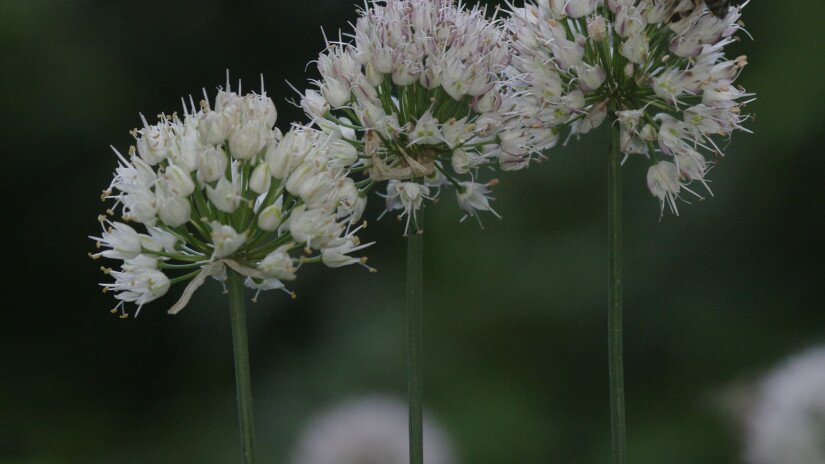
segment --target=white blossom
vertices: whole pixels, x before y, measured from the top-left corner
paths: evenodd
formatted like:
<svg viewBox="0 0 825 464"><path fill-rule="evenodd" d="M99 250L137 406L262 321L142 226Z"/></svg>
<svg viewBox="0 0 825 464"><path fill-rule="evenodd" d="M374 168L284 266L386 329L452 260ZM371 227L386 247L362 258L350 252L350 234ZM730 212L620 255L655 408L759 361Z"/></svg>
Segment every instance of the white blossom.
<svg viewBox="0 0 825 464"><path fill-rule="evenodd" d="M674 214L678 213L677 200L684 200L683 191L700 198L702 194L689 186L696 181L710 194L705 177L716 159L724 155L720 141L729 138L749 118L742 110L752 95L733 83L747 62L745 57L728 59L723 49L735 40L734 35L743 27L740 21L742 8L749 2L731 7L726 17L718 19L703 7L694 8L691 0L668 1L656 0L544 0L511 7L507 25L514 39L508 86L512 93L513 111L525 121L522 126L560 131L569 126L571 135L582 136L607 121L620 127L620 150L627 156L642 155L651 166L648 172L648 186L653 195ZM553 138L531 140L523 130L506 133L501 142L507 153L499 155L500 163L519 165L519 150L549 149L555 142Z"/></svg>
<svg viewBox="0 0 825 464"><path fill-rule="evenodd" d="M288 281L295 280L297 270L293 263L293 259L287 251L294 245L288 244L280 247L269 253L259 262L257 267L268 277L280 280L286 280Z"/></svg>
<svg viewBox="0 0 825 464"><path fill-rule="evenodd" d="M211 225L212 230L210 234L214 249L212 258L223 258L232 254L240 248L247 239L245 234L237 232L232 226L219 223L221 222L214 221Z"/></svg>
<svg viewBox="0 0 825 464"><path fill-rule="evenodd" d="M425 200L434 201L443 189L452 188L468 178L477 178L485 167L514 170L523 168L541 156L542 147L521 146L518 154L498 155L506 146L498 142L505 131L523 129L529 124L514 112L505 74L511 55L507 34L500 21L486 18L484 9L449 0L388 0L367 2L354 26L350 41L331 42L316 62L322 78L316 82L317 90L306 90L301 105L319 128L350 147L351 166L367 176L357 183L360 192L372 190L378 182L388 181L386 196L402 200L402 218L406 216L405 234ZM436 176L445 181L431 192L427 179ZM540 138L548 145L555 143L555 136L545 137ZM283 163L283 159L272 154L272 163ZM600 80L597 70L590 82ZM526 138L532 140L535 134L527 132Z"/></svg>
<svg viewBox="0 0 825 464"><path fill-rule="evenodd" d="M192 292L210 276L223 281L229 269L245 276L247 285L257 291L279 289L286 291L282 281L295 280L300 263L327 263L329 268L364 262L364 258L348 256L366 246L346 246L359 241L350 227L363 212L364 202L353 181L345 175L358 158L350 144L342 144L343 130L333 134L302 126L293 126L285 136L274 127L278 111L265 93L238 95L228 85L218 92L213 104L205 100L197 107L184 105L182 114L162 115L154 126L141 116L142 128L131 131L136 140L126 156L115 150L119 162L112 182L101 198L115 202L100 219L104 229L99 237L91 237L100 249L90 257L120 260L120 270L101 267L116 282L102 284L105 291L114 293L119 302L114 311L127 318L126 302L140 306L165 294L173 283L191 281L178 303L169 310L174 314L185 306ZM146 229L144 234L125 222L131 221ZM120 216L119 220L107 220L106 216Z"/></svg>

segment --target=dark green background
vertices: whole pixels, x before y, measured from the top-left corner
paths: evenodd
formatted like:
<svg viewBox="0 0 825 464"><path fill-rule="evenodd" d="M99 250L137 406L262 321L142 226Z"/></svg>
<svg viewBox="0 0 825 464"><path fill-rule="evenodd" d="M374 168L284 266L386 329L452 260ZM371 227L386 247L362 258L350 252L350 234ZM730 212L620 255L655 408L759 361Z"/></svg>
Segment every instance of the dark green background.
<svg viewBox="0 0 825 464"><path fill-rule="evenodd" d="M122 321L109 314L113 299L99 293L99 263L85 258L94 245L85 236L98 233L99 191L107 186L116 163L108 145L126 149L140 112L150 115L179 108L179 97L221 85L226 67L255 89L261 72L280 110L279 127L301 117L284 99L293 95L284 81L303 87L305 66L323 46L321 26L332 34L356 16L348 1L254 2L137 2L0 0L0 132L3 220L2 319L0 323L0 461L4 463L239 463L230 339L225 299L214 282L199 292L184 313L172 318L164 313L180 290L145 308L139 318ZM729 55L748 54L750 63L739 82L759 97L748 109L758 117L747 125L755 134L735 134L724 160L710 173L716 198L681 207L682 216L658 218L658 205L645 188L645 162L630 162L624 170L625 220L626 372L631 463L738 463L741 439L731 407L759 374L785 356L825 340L823 210L825 187L822 1L755 1L745 10L746 25L755 38L730 47ZM450 432L466 464L605 463L609 453L606 335L606 133L602 130L554 151L549 160L526 171L502 174L495 205L504 220L486 216L484 231L472 221L463 222L450 192L426 214L425 404ZM298 301L271 292L250 308L251 350L260 462L285 462L295 438L312 414L343 399L377 391L404 394L403 287L401 226L389 218L371 223L363 238L380 242L369 250L370 262L381 270L307 268L295 285ZM381 206L376 200L368 214L374 218Z"/></svg>

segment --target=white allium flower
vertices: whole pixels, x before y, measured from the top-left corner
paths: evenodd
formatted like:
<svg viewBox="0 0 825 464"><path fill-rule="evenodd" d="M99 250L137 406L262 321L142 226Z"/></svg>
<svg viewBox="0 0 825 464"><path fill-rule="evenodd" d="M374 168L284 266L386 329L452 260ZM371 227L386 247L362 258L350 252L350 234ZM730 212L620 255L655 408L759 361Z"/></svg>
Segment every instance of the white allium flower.
<svg viewBox="0 0 825 464"><path fill-rule="evenodd" d="M490 205L491 197L489 196L490 192L490 188L496 184L497 180L494 179L486 184L481 184L473 182L461 182L461 188L457 190L457 200L460 206L465 213L463 220L474 215L478 218L475 211L489 211L497 217L500 217Z"/></svg>
<svg viewBox="0 0 825 464"><path fill-rule="evenodd" d="M344 403L322 413L311 421L299 438L290 460L290 464L409 464L408 428L408 411L406 403L393 397L379 396L369 396L364 398ZM453 464L458 463L453 445L441 426L425 414L424 421L424 461L430 464Z"/></svg>
<svg viewBox="0 0 825 464"><path fill-rule="evenodd" d="M758 394L754 408L748 414L747 421L745 457L749 464L817 464L825 462L825 347L816 347L791 358L763 379L759 385Z"/></svg>
<svg viewBox="0 0 825 464"><path fill-rule="evenodd" d="M356 187L346 175L358 156L352 157L350 144L342 147L339 138L312 128L295 126L284 136L274 125L278 116L274 105L265 93L241 95L232 91L228 85L217 93L213 106L205 99L197 109L192 101L183 107L183 114L162 115L154 126L141 116L143 128L131 131L136 140L127 157L114 150L119 160L113 181L101 198L115 201L107 213L120 219L99 218L104 229L99 237L91 237L102 250L90 256L123 261L120 270L101 268L116 281L102 285L120 301L114 311L126 318L125 302L134 303L139 307L164 295L172 284L192 280L180 300L169 312L175 313L184 307L192 293L209 276L225 280L225 265L246 276L247 285L257 290L285 289L281 280L293 281L301 264L325 262L331 267L365 262L365 258L352 258L343 255L365 247L344 245L358 242L354 225L363 210Z"/></svg>
<svg viewBox="0 0 825 464"><path fill-rule="evenodd" d="M732 7L725 18L716 18L704 6L694 8L692 0L545 0L527 3L523 8L512 7L507 24L512 37L514 54L508 69L515 113L523 118L522 126L557 130L569 127L571 135L579 136L597 127L607 120L620 127L621 151L626 155L642 155L651 165L647 180L651 193L674 213L678 213L677 202L685 191L702 199L700 194L688 187L694 180L710 193L705 177L715 158L723 156L720 140L729 138L734 130L745 130L742 124L749 118L741 111L752 95L734 84L747 59L743 56L730 60L724 53L724 47L736 40L735 34L743 28L739 20L744 4Z"/></svg>
<svg viewBox="0 0 825 464"><path fill-rule="evenodd" d="M504 72L512 53L500 21L487 19L483 10L450 0L388 0L369 2L361 12L349 41L331 42L316 62L322 78L315 82L318 90L307 90L300 105L319 127L356 149L360 159L352 171L365 173L366 178L357 184L361 192L375 188L379 182L388 181L385 198L399 195L407 222L406 232L425 199L434 201L442 189L429 190L428 178L438 177L444 179L442 187L454 187L461 191L461 177L477 177L481 168L521 169L539 156L538 151L526 143L539 136L547 147L555 143L556 137L552 131L522 127L507 99ZM518 131L524 138L522 145L501 143L510 131ZM417 183L418 189L410 187L406 195L394 187Z"/></svg>

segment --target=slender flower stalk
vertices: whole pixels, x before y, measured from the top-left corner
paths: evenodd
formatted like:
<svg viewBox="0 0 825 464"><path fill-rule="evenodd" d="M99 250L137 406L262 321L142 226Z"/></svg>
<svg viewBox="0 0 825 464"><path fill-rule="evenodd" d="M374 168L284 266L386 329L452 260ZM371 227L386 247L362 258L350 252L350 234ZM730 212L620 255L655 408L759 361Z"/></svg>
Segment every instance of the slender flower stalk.
<svg viewBox="0 0 825 464"><path fill-rule="evenodd" d="M248 347L248 340L246 318L246 311L244 301L244 276L230 269L227 273L233 345L238 409L239 415L239 426L241 433L243 463L248 464L255 464L254 417Z"/></svg>
<svg viewBox="0 0 825 464"><path fill-rule="evenodd" d="M423 361L422 357L423 339L423 265L424 233L414 233L407 238L406 262L407 260L406 277L406 324L408 377L409 413L409 430L410 464L423 464L423 407L422 403L423 391ZM419 226L423 228L423 213L419 218Z"/></svg>
<svg viewBox="0 0 825 464"><path fill-rule="evenodd" d="M102 284L104 292L113 292L118 302L112 312L128 318L127 304L135 303L137 316L143 305L165 295L173 284L188 282L179 299L167 312L174 315L186 307L193 293L210 277L228 284L244 463L254 463L254 430L243 287L255 289L254 303L263 290L281 290L296 298L283 284L296 279L298 270L305 264L322 263L331 268L357 264L366 267L366 259L350 256L370 244L360 244L357 234L364 205L353 180L346 176L356 158L348 145L340 146L326 134L308 127L294 126L284 135L274 126L277 116L274 103L264 93L242 95L231 91L228 81L225 90L219 90L213 104L205 97L199 106L183 103L182 114L160 115L158 123L151 125L142 117L143 128L131 131L136 140L126 156L115 150L119 163L110 187L103 192L102 199L115 202L99 219L103 229L99 237L91 237L102 251L89 255L94 259L106 258L123 262L118 270L101 266L102 271L116 281Z"/></svg>
<svg viewBox="0 0 825 464"><path fill-rule="evenodd" d="M630 156L648 161L647 185L651 194L660 201L660 218L666 209L677 215L679 203L687 203L686 197L705 198L694 185L698 184L712 196L706 174L723 155L722 144L736 130L748 131L742 125L749 117L741 112L753 95L733 85L747 61L745 57L726 59L723 48L736 40L735 34L744 28L739 21L744 4L713 14L692 0L542 0L511 8L507 24L513 43L509 87L516 110L527 126L548 128L578 138L601 125L605 120L609 122L610 140L608 155L608 314L611 418L614 464L624 464L627 458L622 350L622 209L620 167Z"/></svg>
<svg viewBox="0 0 825 464"><path fill-rule="evenodd" d="M620 173L620 165L621 157L619 128L614 124L610 124L610 146L608 158L608 326L608 344L612 445L613 464L623 464L627 462L625 403L623 366L622 309L622 185Z"/></svg>

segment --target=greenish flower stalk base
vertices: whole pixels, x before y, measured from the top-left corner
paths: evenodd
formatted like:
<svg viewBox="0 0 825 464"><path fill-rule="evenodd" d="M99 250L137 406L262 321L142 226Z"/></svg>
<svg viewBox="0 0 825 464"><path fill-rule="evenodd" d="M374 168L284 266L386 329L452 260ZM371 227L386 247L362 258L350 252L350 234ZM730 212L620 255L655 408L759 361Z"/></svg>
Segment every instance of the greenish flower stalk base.
<svg viewBox="0 0 825 464"><path fill-rule="evenodd" d="M423 247L424 243L423 230L423 214L419 214L417 220L419 232L414 232L407 237L406 300L407 371L409 403L409 428L410 464L423 464L423 456L422 369L423 319Z"/></svg>
<svg viewBox="0 0 825 464"><path fill-rule="evenodd" d="M235 369L239 422L241 434L243 464L255 464L254 424L250 369L249 364L248 338L244 297L244 277L232 270L227 268L229 298Z"/></svg>
<svg viewBox="0 0 825 464"><path fill-rule="evenodd" d="M608 307L608 341L612 444L612 464L623 464L627 462L625 403L623 367L622 322L622 221L621 158L619 128L614 116L610 121L610 141L608 175Z"/></svg>

